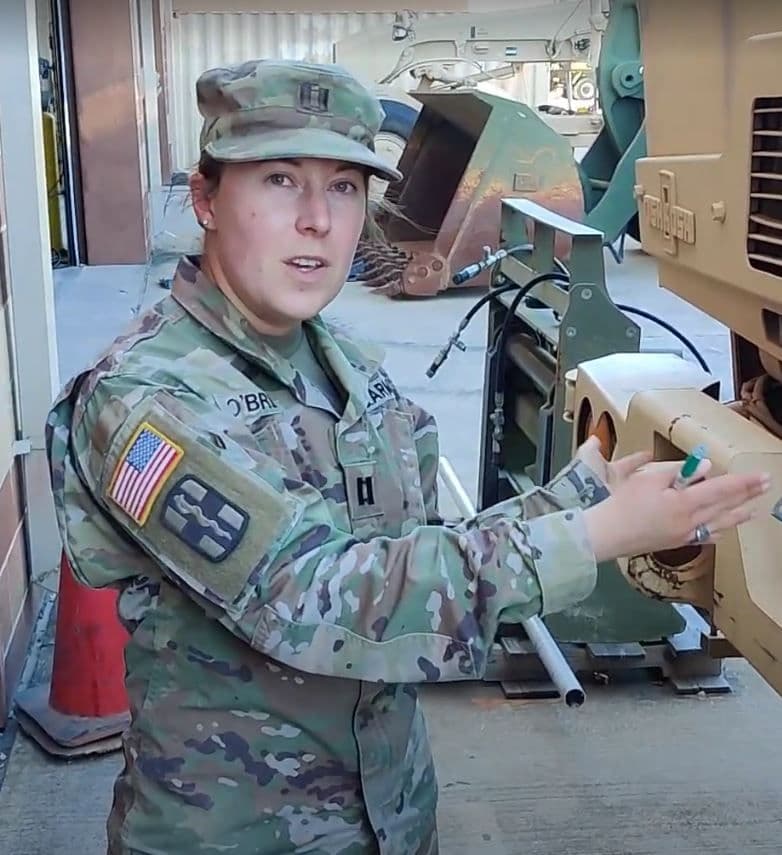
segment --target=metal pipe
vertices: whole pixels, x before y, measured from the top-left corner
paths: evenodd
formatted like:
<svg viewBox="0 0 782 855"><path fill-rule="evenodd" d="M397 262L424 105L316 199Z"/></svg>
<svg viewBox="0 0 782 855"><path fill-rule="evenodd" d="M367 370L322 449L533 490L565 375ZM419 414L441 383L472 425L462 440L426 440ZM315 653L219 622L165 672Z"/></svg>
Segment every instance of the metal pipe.
<svg viewBox="0 0 782 855"><path fill-rule="evenodd" d="M539 434L539 428L540 412L545 403L541 397L531 394L521 394L516 397L513 408L514 418L514 422L527 438L534 442Z"/></svg>
<svg viewBox="0 0 782 855"><path fill-rule="evenodd" d="M585 692L564 656L543 622L537 615L522 621L523 627L554 684L567 706L581 706L585 699ZM461 483L447 458L440 456L438 474L442 481L449 491L459 511L466 519L475 516L475 509L465 489Z"/></svg>
<svg viewBox="0 0 782 855"><path fill-rule="evenodd" d="M509 360L524 373L542 395L547 396L556 380L557 361L553 356L538 345L531 336L523 335L518 335L510 338L506 349Z"/></svg>

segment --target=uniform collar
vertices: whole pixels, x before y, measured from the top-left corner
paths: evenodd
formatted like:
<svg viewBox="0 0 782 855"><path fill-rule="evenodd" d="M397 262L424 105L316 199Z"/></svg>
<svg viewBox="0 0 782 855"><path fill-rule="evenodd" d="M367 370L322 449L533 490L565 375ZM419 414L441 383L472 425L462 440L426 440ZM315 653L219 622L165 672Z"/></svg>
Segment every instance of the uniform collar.
<svg viewBox="0 0 782 855"><path fill-rule="evenodd" d="M251 362L256 364L296 391L302 382L298 373L291 363L273 350L264 338L256 332L241 313L201 269L199 256L184 256L177 266L172 285L172 297L194 318L216 336ZM349 394L349 409L364 411L367 399L367 383L383 362L383 352L379 347L347 336L318 316L304 324L313 333L313 344Z"/></svg>

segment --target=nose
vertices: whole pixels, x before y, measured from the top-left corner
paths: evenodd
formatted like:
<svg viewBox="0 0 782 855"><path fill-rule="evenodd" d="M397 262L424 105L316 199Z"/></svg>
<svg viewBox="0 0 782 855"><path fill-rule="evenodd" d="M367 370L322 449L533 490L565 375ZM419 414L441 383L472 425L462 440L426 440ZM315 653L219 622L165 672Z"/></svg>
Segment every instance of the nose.
<svg viewBox="0 0 782 855"><path fill-rule="evenodd" d="M318 235L326 235L331 229L331 213L327 191L324 187L308 185L300 197L300 202L296 225L299 232L303 234Z"/></svg>

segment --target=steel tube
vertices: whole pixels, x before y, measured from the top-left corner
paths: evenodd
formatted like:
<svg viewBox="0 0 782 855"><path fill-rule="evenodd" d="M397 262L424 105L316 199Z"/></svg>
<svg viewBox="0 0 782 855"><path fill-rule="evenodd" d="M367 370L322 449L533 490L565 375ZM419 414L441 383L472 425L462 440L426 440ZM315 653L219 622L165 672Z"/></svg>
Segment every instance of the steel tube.
<svg viewBox="0 0 782 855"><path fill-rule="evenodd" d="M507 345L507 356L512 363L523 372L541 394L547 396L556 381L557 361L553 356L542 348L528 335L523 336L517 335L510 338Z"/></svg>
<svg viewBox="0 0 782 855"><path fill-rule="evenodd" d="M536 615L521 622L523 627L561 697L568 706L581 706L585 699L585 692L558 646L541 619ZM447 458L440 456L438 473L440 478L449 491L460 513L466 518L475 516L475 509L465 489L461 483Z"/></svg>

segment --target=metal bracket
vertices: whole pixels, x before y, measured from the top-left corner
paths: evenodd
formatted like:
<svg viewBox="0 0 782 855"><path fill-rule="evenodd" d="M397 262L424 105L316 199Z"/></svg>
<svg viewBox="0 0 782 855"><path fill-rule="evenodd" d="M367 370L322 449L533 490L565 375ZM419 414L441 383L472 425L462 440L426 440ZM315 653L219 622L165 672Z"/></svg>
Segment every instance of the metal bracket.
<svg viewBox="0 0 782 855"><path fill-rule="evenodd" d="M12 453L14 457L24 456L31 453L32 449L32 441L28 438L23 438L14 441L12 445Z"/></svg>

